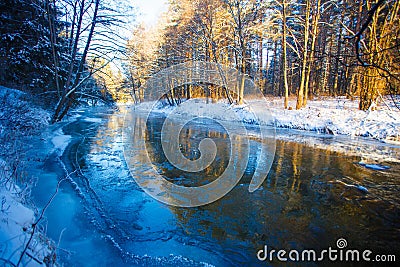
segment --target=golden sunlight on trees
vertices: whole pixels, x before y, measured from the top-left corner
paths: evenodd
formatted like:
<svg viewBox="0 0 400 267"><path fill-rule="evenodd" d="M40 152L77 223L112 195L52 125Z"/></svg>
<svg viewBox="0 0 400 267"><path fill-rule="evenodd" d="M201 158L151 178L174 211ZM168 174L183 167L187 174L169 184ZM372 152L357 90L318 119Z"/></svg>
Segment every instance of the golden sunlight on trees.
<svg viewBox="0 0 400 267"><path fill-rule="evenodd" d="M99 69L92 75L96 83L96 87L100 90L103 98L106 98L109 94L113 100L117 102L126 102L130 100L130 95L124 87L124 78L121 71L113 70L110 63L103 59L99 59L94 62L92 61L91 69Z"/></svg>
<svg viewBox="0 0 400 267"><path fill-rule="evenodd" d="M399 1L367 1L368 16L364 24L358 26L359 29L355 35L356 43L356 52L358 61L360 65L359 69L361 78L357 81L360 83L360 102L359 109L364 110L369 109L376 99L384 94L398 94L400 82L399 52L400 24L399 9L400 5Z"/></svg>
<svg viewBox="0 0 400 267"><path fill-rule="evenodd" d="M323 0L280 1L242 0L171 0L167 11L156 27L149 29L139 25L133 32L133 36L128 44L129 60L124 73L129 81L129 87L133 90L136 101L140 101L142 93L138 88L153 74L163 68L189 61L212 61L228 67L234 67L255 81L265 95L284 96L284 107L288 108L288 97L293 96L297 97L296 109L305 107L309 98L321 96L343 96L359 99L359 109L366 110L377 103L381 96L399 94L399 2L394 0L383 1L371 0L347 0L339 2ZM189 85L179 89L186 98L195 97L193 93L197 91L202 96L212 96L216 90L212 85ZM242 104L244 84L239 82L234 93L224 94L231 102ZM173 89L170 98L175 98Z"/></svg>

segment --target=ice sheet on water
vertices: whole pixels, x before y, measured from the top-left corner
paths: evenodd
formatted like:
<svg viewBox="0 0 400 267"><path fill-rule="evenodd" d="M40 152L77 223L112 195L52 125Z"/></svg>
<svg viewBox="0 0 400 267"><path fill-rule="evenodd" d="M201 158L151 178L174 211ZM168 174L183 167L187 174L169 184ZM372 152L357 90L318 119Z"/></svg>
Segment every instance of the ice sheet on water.
<svg viewBox="0 0 400 267"><path fill-rule="evenodd" d="M378 170L378 171L390 169L390 167L388 166L383 165L379 164L368 164L363 162L359 162L358 164L366 168L374 170Z"/></svg>
<svg viewBox="0 0 400 267"><path fill-rule="evenodd" d="M87 117L83 119L85 120L83 121L97 123L101 123L102 121L102 119L100 118L93 118Z"/></svg>
<svg viewBox="0 0 400 267"><path fill-rule="evenodd" d="M71 136L69 135L65 135L61 129L60 129L56 131L54 136L52 137L51 141L54 147L54 150L60 155L62 155L68 145L71 140Z"/></svg>

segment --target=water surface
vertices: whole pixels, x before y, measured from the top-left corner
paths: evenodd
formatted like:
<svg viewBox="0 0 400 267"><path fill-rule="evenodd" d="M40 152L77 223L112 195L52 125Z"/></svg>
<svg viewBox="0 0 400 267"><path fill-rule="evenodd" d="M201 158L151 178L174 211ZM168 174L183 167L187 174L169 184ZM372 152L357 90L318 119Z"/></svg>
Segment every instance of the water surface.
<svg viewBox="0 0 400 267"><path fill-rule="evenodd" d="M372 170L358 164L362 158L351 153L338 153L296 142L277 140L275 157L270 173L259 190L249 194L248 187L257 162L257 153L251 153L245 173L238 185L224 197L214 203L195 208L182 208L165 205L148 196L136 183L129 171L123 155L124 139L122 132L125 112L103 108L83 110L77 120L63 126L64 133L72 136L72 140L62 157L67 172L74 172L67 181L62 183L61 190L47 212L47 230L50 237L59 242L59 258L68 266L142 265L179 266L203 266L208 264L218 266L265 266L266 262L260 262L255 254L266 245L274 249L325 249L330 246L334 247L338 238L345 238L350 248L369 249L376 253L399 254L400 236L400 165L392 162L380 162L391 169L380 171ZM181 151L189 160L198 158L198 144L204 137L213 138L218 148L217 159L205 170L198 173L185 173L175 168L166 159L160 144L160 132L164 118L160 115L153 115L148 121L139 113L129 113L136 126L144 129L147 149L155 169L170 181L179 185L192 186L207 184L221 174L229 161L230 145L228 135L219 124L208 121L192 121L180 134ZM33 171L39 176L33 195L39 206L44 205L59 179L66 176L56 155L51 155ZM257 129L250 130L250 137L242 133L233 133L236 139L250 138L250 151L256 151L263 140L257 139ZM144 166L138 161L130 163L132 175L142 175L149 166ZM351 138L345 141L331 136L314 137L305 135L302 140L316 138L329 142L352 143ZM342 182L353 185L360 184L370 192L366 194L358 190L347 190ZM146 151L129 151L138 157L145 156ZM278 131L278 135L294 134L292 132ZM384 148L393 150L393 154L399 153L399 148ZM382 145L372 141L373 146L378 149Z"/></svg>

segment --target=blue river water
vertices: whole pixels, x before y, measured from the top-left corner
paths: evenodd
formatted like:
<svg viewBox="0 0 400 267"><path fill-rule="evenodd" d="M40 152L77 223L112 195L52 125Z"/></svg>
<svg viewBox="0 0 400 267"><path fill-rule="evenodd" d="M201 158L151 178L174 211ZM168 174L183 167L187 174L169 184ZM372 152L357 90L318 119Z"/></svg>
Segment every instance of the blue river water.
<svg viewBox="0 0 400 267"><path fill-rule="evenodd" d="M400 258L400 164L392 162L380 162L389 169L375 170L360 164L361 156L350 155L286 140L277 140L275 157L270 171L261 188L250 194L248 188L257 160L257 153L251 153L245 173L239 183L226 196L210 204L194 208L184 208L171 206L161 203L147 195L137 184L131 175L140 175L148 166L129 161L130 171L124 157L124 142L130 141L122 135L125 111L100 107L78 111L75 119L60 125L65 135L71 135L71 140L62 155L50 150L50 145L38 142L32 144L30 153L35 155L38 160L31 163L29 172L38 178L32 193L33 199L40 209L44 207L60 179L67 178L61 184L59 192L46 212L46 219L42 224L48 235L58 244L58 260L66 266L252 266L285 265L276 260L269 262L259 261L256 253L267 245L271 249L301 250L308 249L322 250L336 245L338 238L345 238L349 248L368 249L374 253L393 254ZM138 113L128 113L139 127L146 128L146 139L147 151L155 169L169 180L177 184L188 186L208 184L221 174L229 162L230 140L218 124L195 121L181 134L182 152L188 158L196 158L198 144L205 137L212 138L218 149L216 161L201 173L184 173L170 164L163 154L160 142L160 132L164 119L162 115L153 115L148 121ZM253 136L250 141L250 150L255 152L261 141ZM129 151L140 158L145 151ZM317 137L328 142L333 137ZM236 138L251 138L239 133ZM319 265L311 262L303 262L304 265Z"/></svg>

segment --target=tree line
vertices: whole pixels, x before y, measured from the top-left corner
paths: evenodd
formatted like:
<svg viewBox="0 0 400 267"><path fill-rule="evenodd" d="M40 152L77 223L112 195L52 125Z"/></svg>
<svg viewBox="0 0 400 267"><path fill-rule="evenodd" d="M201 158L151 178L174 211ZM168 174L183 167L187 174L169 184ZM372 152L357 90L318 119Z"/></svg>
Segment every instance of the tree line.
<svg viewBox="0 0 400 267"><path fill-rule="evenodd" d="M0 2L0 84L30 92L54 108L52 122L60 121L67 113L71 106L88 99L106 101L110 101L118 87L112 93L107 89L103 78L109 75L109 63L116 58L122 58L125 51L125 41L118 31L126 25L126 16L129 10L129 3L125 1L116 2L108 0L5 0Z"/></svg>
<svg viewBox="0 0 400 267"><path fill-rule="evenodd" d="M340 1L326 0L194 0L170 0L168 12L156 28L137 27L128 45L128 63L125 67L130 86L140 99L140 87L153 73L173 65L185 62L202 60L236 68L254 80L265 95L283 96L285 100L284 105L288 109L288 96L297 96L296 110L306 106L308 99L323 95L336 96L340 95L359 99L359 109L367 110L386 95L395 95L400 93L399 56L400 19L399 12L400 1L390 0L344 0ZM244 86L238 85L237 94L233 97L240 104L242 100ZM191 92L200 86L177 88L190 98ZM206 90L214 89L209 85Z"/></svg>
<svg viewBox="0 0 400 267"><path fill-rule="evenodd" d="M129 97L139 102L143 97L140 87L153 75L163 69L183 62L206 61L237 69L253 80L265 95L281 96L285 98L284 106L288 108L288 98L294 95L297 99L296 108L305 107L308 99L324 95L334 96L343 95L359 99L359 109L366 110L372 107L386 95L391 95L398 106L399 83L400 59L399 40L400 30L399 1L389 0L170 0L168 10L155 27L150 28L139 25L133 29L127 28L127 20L132 18L131 3L127 0L5 0L0 2L0 84L30 92L53 108L53 122L60 121L72 106L83 101L121 101ZM235 93L230 93L224 88L209 84L186 85L175 89L165 96L171 105L177 104L184 98L203 96L215 99L226 98L231 102L243 103L244 83L238 83ZM121 63L118 72L110 66L113 60ZM132 38L125 40L123 32L132 31Z"/></svg>

